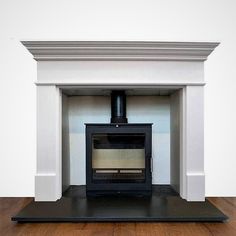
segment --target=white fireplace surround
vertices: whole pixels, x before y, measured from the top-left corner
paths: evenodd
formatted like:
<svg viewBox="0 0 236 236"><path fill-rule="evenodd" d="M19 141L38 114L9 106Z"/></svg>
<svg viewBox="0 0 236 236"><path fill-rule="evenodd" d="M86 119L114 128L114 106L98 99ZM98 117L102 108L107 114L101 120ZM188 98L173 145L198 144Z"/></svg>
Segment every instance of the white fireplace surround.
<svg viewBox="0 0 236 236"><path fill-rule="evenodd" d="M35 201L55 201L62 197L62 105L64 97L63 92L76 89L89 91L109 89L131 89L145 92L165 89L174 91L170 96L171 132L171 157L172 163L171 170L172 174L171 183L180 194L181 198L191 201L205 201L204 146L204 62L218 44L210 42L130 42L62 41L22 41L23 45L31 52L37 62L37 170L35 178Z"/></svg>

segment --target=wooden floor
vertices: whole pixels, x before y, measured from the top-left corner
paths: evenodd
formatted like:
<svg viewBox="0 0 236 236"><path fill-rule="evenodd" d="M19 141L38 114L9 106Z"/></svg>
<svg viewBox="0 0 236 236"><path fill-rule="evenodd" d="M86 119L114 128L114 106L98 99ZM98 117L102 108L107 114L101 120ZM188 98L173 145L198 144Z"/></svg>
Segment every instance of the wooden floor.
<svg viewBox="0 0 236 236"><path fill-rule="evenodd" d="M236 236L236 198L207 198L230 218L227 222L223 223L20 223L13 222L9 219L33 199L29 198L0 198L0 236L17 235L30 235L34 236L41 235L39 236L47 235L51 236L70 235L81 235L85 236L89 235L100 236L116 236L120 235L131 236L141 236L145 235L149 236L154 235L163 236L161 235L170 236L203 236L207 235L228 236Z"/></svg>

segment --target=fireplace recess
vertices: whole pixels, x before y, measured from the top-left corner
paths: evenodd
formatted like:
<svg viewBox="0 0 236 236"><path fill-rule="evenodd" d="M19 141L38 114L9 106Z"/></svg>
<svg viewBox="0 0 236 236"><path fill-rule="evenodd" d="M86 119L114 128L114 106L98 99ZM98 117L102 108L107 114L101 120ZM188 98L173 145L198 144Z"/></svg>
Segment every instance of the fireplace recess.
<svg viewBox="0 0 236 236"><path fill-rule="evenodd" d="M136 124L132 123L131 124L127 123L126 112L126 97L124 91L113 91L111 94L111 124L86 124L86 191L88 196L97 196L106 194L145 195L151 195L152 177L151 169L152 165L151 153L152 133L152 124L148 124L140 123Z"/></svg>

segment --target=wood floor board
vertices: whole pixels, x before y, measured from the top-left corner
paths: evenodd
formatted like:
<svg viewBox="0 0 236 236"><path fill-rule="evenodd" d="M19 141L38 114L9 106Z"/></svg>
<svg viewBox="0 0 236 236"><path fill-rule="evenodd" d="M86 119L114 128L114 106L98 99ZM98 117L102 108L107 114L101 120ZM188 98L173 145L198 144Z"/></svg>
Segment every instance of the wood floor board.
<svg viewBox="0 0 236 236"><path fill-rule="evenodd" d="M209 201L213 204L220 210L223 212L227 212L227 216L231 218L229 219L236 220L236 207L234 205L232 200L228 198L227 199L225 198L219 198L213 197L215 198L208 198Z"/></svg>

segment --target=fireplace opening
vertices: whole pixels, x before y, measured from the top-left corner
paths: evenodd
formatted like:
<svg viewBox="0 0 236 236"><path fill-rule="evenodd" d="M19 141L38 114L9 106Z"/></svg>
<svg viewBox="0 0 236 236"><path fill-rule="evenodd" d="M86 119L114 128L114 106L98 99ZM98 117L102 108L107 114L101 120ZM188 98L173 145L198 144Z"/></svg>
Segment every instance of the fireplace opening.
<svg viewBox="0 0 236 236"><path fill-rule="evenodd" d="M63 197L72 191L74 196L93 196L116 195L142 196L157 193L161 196L172 195L173 191L179 192L179 160L178 155L179 151L178 134L178 122L179 110L178 105L179 95L179 90L169 89L134 89L118 90L95 88L97 89L80 89L71 87L63 90L62 119L62 135L63 139L62 160L62 181ZM123 122L110 122L115 117L119 117L119 120L123 119ZM112 100L112 94L119 94L120 98ZM176 136L171 136L172 131ZM122 103L122 107L118 106Z"/></svg>
<svg viewBox="0 0 236 236"><path fill-rule="evenodd" d="M126 112L126 98L125 91L111 91L111 124L86 124L86 185L87 195L120 194L135 194L150 195L151 191L152 176L151 171L151 160L152 124L140 124L127 123Z"/></svg>

